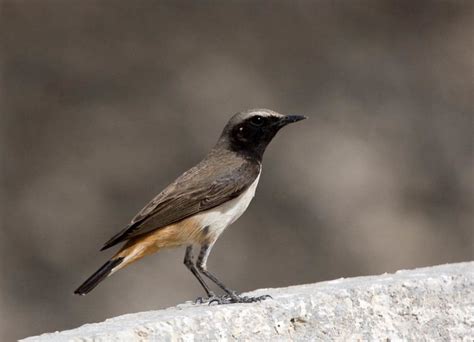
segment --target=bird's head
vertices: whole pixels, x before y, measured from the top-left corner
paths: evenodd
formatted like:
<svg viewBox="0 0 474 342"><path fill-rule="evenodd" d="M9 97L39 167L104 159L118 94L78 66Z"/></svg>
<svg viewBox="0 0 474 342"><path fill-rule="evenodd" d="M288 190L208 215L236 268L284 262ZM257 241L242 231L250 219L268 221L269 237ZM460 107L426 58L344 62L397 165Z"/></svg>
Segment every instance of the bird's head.
<svg viewBox="0 0 474 342"><path fill-rule="evenodd" d="M296 122L305 119L305 116L295 115L283 115L268 109L253 109L242 112L240 112L231 117L224 129L217 145L222 145L236 152L255 157L261 158L267 146L279 130L288 124Z"/></svg>

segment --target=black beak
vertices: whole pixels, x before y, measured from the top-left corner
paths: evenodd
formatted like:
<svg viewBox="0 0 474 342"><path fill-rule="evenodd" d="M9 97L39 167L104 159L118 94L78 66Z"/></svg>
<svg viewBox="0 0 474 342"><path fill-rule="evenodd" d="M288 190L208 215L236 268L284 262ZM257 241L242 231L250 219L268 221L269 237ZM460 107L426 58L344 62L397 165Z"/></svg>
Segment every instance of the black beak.
<svg viewBox="0 0 474 342"><path fill-rule="evenodd" d="M296 115L287 115L283 117L277 122L277 126L282 127L288 124L297 122L308 118L306 116Z"/></svg>
<svg viewBox="0 0 474 342"><path fill-rule="evenodd" d="M307 119L307 117L306 116L296 115L288 115L284 117L285 122L288 123L292 123L303 120Z"/></svg>

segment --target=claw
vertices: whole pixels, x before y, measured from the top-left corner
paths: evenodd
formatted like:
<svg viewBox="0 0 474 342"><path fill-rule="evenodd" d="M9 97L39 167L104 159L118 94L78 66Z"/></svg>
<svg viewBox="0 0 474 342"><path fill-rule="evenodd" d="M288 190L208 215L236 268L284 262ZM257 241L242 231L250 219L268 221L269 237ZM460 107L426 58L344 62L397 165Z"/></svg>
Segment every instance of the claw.
<svg viewBox="0 0 474 342"><path fill-rule="evenodd" d="M211 305L215 303L216 305L229 304L233 303L232 298L227 295L222 295L224 296L217 297L217 296L213 298L209 301L209 305Z"/></svg>
<svg viewBox="0 0 474 342"><path fill-rule="evenodd" d="M212 301L216 298L217 298L215 294L212 292L210 292L210 296L208 298L202 297L197 297L194 303L197 304L203 304Z"/></svg>
<svg viewBox="0 0 474 342"><path fill-rule="evenodd" d="M195 300L195 304L206 304L210 305L214 303L221 304L226 304L224 301L227 299L223 297L219 297L213 294L211 296L206 298L200 297L199 297Z"/></svg>
<svg viewBox="0 0 474 342"><path fill-rule="evenodd" d="M209 301L208 306L209 304L209 306L214 304L215 303L216 305L227 304L226 300L221 297L217 297Z"/></svg>
<svg viewBox="0 0 474 342"><path fill-rule="evenodd" d="M196 297L195 304L203 304L205 300L203 297L198 297L197 299Z"/></svg>
<svg viewBox="0 0 474 342"><path fill-rule="evenodd" d="M203 304L207 303L209 305L221 305L225 304L246 303L251 303L260 302L267 299L272 299L271 295L264 295L256 297L241 296L234 293L231 294L225 294L221 296L216 296L214 295L208 298L199 297L195 300L195 304Z"/></svg>
<svg viewBox="0 0 474 342"><path fill-rule="evenodd" d="M246 303L251 303L260 302L267 299L272 298L270 295L264 295L256 297L240 296L236 294L230 295L231 294L226 294L224 295L219 297L209 298L209 302L208 300L209 305L215 304L220 305L225 304Z"/></svg>
<svg viewBox="0 0 474 342"><path fill-rule="evenodd" d="M272 299L274 298L270 295L263 295L256 298L260 298L260 300L271 299Z"/></svg>

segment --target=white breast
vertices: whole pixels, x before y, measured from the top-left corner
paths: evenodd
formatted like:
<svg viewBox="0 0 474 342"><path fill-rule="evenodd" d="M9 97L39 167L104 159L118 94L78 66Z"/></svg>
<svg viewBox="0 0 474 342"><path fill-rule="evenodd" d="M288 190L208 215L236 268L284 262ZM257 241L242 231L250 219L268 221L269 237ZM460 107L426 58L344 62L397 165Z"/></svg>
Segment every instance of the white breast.
<svg viewBox="0 0 474 342"><path fill-rule="evenodd" d="M237 197L219 206L196 215L194 218L200 220L200 224L202 228L209 227L209 234L214 235L215 239L222 233L224 229L237 220L245 211L254 196L260 176L260 172L255 180L247 190Z"/></svg>

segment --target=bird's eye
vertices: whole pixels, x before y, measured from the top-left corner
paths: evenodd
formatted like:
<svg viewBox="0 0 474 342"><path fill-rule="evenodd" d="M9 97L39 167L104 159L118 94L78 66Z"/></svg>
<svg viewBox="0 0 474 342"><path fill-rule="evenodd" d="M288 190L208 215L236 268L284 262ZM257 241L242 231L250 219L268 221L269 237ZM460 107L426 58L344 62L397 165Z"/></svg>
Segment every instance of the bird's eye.
<svg viewBox="0 0 474 342"><path fill-rule="evenodd" d="M251 124L255 126L262 126L264 122L264 118L261 116L257 116L259 115L252 117L250 120Z"/></svg>

